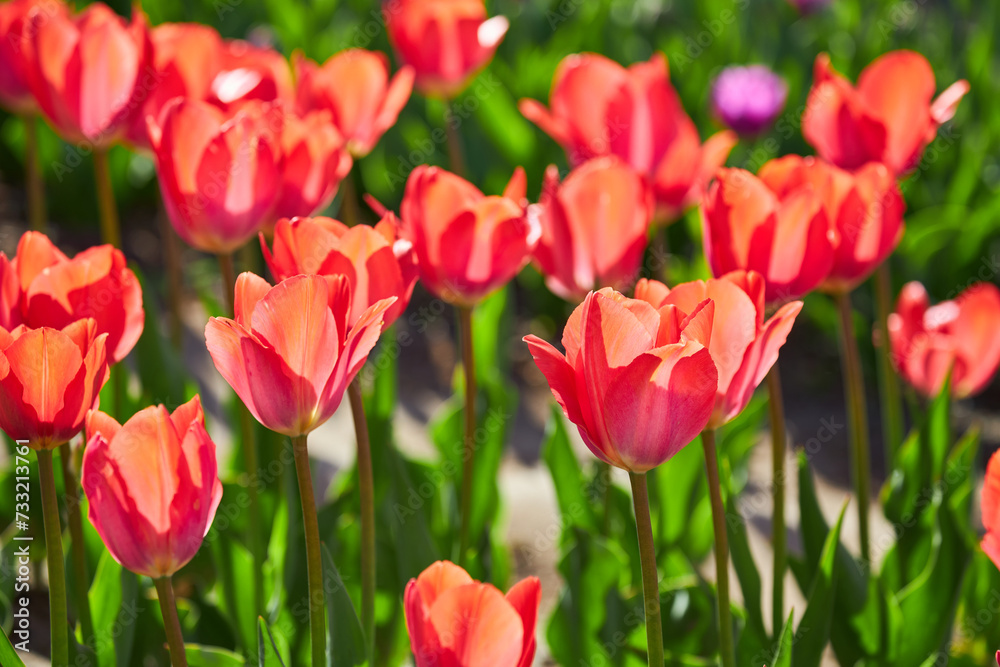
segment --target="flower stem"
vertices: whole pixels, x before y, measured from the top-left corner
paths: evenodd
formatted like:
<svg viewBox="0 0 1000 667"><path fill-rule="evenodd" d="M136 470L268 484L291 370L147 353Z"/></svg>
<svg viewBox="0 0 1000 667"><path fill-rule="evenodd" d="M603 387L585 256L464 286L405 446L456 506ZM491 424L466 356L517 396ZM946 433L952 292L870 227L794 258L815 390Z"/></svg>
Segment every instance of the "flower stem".
<svg viewBox="0 0 1000 667"><path fill-rule="evenodd" d="M868 519L870 459L865 391L859 353L853 327L853 313L849 294L843 293L835 295L840 316L841 356L851 445L853 457L854 477L858 503L861 557L864 563L868 565L870 559Z"/></svg>
<svg viewBox="0 0 1000 667"><path fill-rule="evenodd" d="M633 495L642 578L646 626L648 663L649 667L661 667L664 663L664 654L659 595L659 583L650 515L646 474L630 472L629 476Z"/></svg>
<svg viewBox="0 0 1000 667"><path fill-rule="evenodd" d="M71 537L71 555L75 588L74 593L74 601L75 609L80 621L83 634L84 643L93 648L95 637L88 595L88 585L89 579L81 513L79 487L72 465L72 450L69 442L60 446L60 456L65 492L69 529Z"/></svg>
<svg viewBox="0 0 1000 667"><path fill-rule="evenodd" d="M156 588L168 644L172 667L187 667L187 663L182 634L176 607L176 601L170 576L162 578L154 579L154 584Z"/></svg>
<svg viewBox="0 0 1000 667"><path fill-rule="evenodd" d="M29 113L22 116L25 130L25 162L27 186L27 199L30 224L33 230L45 232L47 225L44 178L41 166L37 138L37 114Z"/></svg>
<svg viewBox="0 0 1000 667"><path fill-rule="evenodd" d="M773 567L773 608L772 627L776 637L782 630L784 623L784 580L786 569L785 490L785 461L786 431L783 398L778 362L775 362L767 376L772 442L772 476L774 504L772 526L772 539L774 556Z"/></svg>
<svg viewBox="0 0 1000 667"><path fill-rule="evenodd" d="M235 293L236 275L232 253L219 253L217 257L222 284L223 294L227 310L227 316L235 316Z"/></svg>
<svg viewBox="0 0 1000 667"><path fill-rule="evenodd" d="M360 207L357 190L355 183L354 174L357 169L353 166L340 185L342 192L342 200L339 214L341 222L350 227L356 226L360 221Z"/></svg>
<svg viewBox="0 0 1000 667"><path fill-rule="evenodd" d="M726 521L720 486L715 437L714 430L708 429L702 432L702 441L705 457L713 521L718 601L719 647L723 667L735 667L735 658L730 604L728 563L729 559L728 541Z"/></svg>
<svg viewBox="0 0 1000 667"><path fill-rule="evenodd" d="M317 512L309 463L307 444L307 434L292 438L295 464L301 500L306 547L307 563L307 581L309 593L309 605L312 665L325 665L326 659L325 603L320 541Z"/></svg>
<svg viewBox="0 0 1000 667"><path fill-rule="evenodd" d="M460 508L460 543L458 561L460 567L465 567L466 553L469 546L472 497L472 480L474 469L476 414L476 382L472 320L472 307L461 306L458 310L459 315L460 341L463 358L463 369L465 376L464 432L463 447L463 475L461 485Z"/></svg>
<svg viewBox="0 0 1000 667"><path fill-rule="evenodd" d="M170 340L176 351L181 351L183 327L181 312L181 303L183 288L183 270L177 234L174 230L165 209L161 198L159 204L157 216L159 223L164 265L167 275L167 301L170 319Z"/></svg>
<svg viewBox="0 0 1000 667"><path fill-rule="evenodd" d="M51 631L51 663L55 666L69 665L68 633L68 614L60 518L55 483L52 451L42 449L37 452L38 457L48 573L49 593L49 619Z"/></svg>
<svg viewBox="0 0 1000 667"><path fill-rule="evenodd" d="M464 156L463 147L459 130L460 118L454 111L452 104L449 100L446 104L445 119L446 141L451 172L465 179L467 171Z"/></svg>
<svg viewBox="0 0 1000 667"><path fill-rule="evenodd" d="M100 219L102 241L117 248L121 248L121 236L119 218L112 185L107 149L103 148L95 148L93 154Z"/></svg>
<svg viewBox="0 0 1000 667"><path fill-rule="evenodd" d="M877 322L878 342L880 403L886 460L886 466L891 469L896 452L902 443L904 431L903 414L903 403L899 380L892 363L888 327L888 317L891 310L891 279L888 261L881 264L875 272L874 283Z"/></svg>
<svg viewBox="0 0 1000 667"><path fill-rule="evenodd" d="M370 440L360 383L360 379L356 377L349 386L348 391L355 427L357 442L357 460L361 516L361 539L362 625L365 633L370 664L375 662L375 630L376 559L375 528L374 487Z"/></svg>

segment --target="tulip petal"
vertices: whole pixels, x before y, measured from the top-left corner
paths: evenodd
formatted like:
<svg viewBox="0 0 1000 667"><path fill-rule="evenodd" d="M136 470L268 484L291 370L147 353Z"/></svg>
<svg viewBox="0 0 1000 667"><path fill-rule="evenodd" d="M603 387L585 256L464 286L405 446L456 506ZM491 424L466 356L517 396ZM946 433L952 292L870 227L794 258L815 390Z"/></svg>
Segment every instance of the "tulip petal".
<svg viewBox="0 0 1000 667"><path fill-rule="evenodd" d="M523 642L523 621L501 592L489 584L472 583L446 590L437 597L430 610L430 620L442 644L446 664L452 659L457 667L517 667L521 657Z"/></svg>
<svg viewBox="0 0 1000 667"><path fill-rule="evenodd" d="M541 597L541 583L537 577L528 577L514 585L508 592L506 596L508 601L521 618L523 623L524 638L522 654L518 667L530 667L536 651L536 644L535 631Z"/></svg>

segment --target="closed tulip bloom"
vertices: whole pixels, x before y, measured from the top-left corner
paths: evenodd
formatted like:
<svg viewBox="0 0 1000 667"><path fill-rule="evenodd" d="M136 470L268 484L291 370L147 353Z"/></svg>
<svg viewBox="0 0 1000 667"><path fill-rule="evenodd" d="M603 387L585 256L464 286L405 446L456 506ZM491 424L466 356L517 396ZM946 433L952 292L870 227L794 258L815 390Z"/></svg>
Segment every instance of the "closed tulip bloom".
<svg viewBox="0 0 1000 667"><path fill-rule="evenodd" d="M702 210L705 254L714 275L720 276L735 270L757 271L765 280L765 299L768 304L778 304L800 297L819 286L827 277L834 263L839 238L834 224L829 220L823 205L822 193L810 182L776 191L765 178L766 170L758 177L742 169L721 169L707 194Z"/></svg>
<svg viewBox="0 0 1000 667"><path fill-rule="evenodd" d="M919 282L912 282L905 285L899 296L895 311L888 318L889 337L894 365L902 377L922 395L932 398L940 393L949 374L951 378L951 394L957 398L964 398L982 392L996 373L1000 362L1000 290L990 283L977 283L954 299L930 307L927 292Z"/></svg>
<svg viewBox="0 0 1000 667"><path fill-rule="evenodd" d="M366 225L348 226L336 220L324 217L281 219L275 226L272 252L267 246L263 233L260 234L261 248L266 262L276 281L284 281L296 275L344 276L348 280L351 291L351 310L348 316L348 325L353 326L371 306L384 299L395 297L396 301L383 315L384 327L391 325L405 309L408 304L417 279L417 269L411 242L399 238L399 226L394 215L389 212L374 228Z"/></svg>
<svg viewBox="0 0 1000 667"><path fill-rule="evenodd" d="M982 550L1000 568L1000 452L995 451L991 456L988 462L981 495L981 509L982 521L986 531L981 543ZM1000 665L1000 650L996 655L998 665Z"/></svg>
<svg viewBox="0 0 1000 667"><path fill-rule="evenodd" d="M750 401L754 391L773 366L802 306L801 300L785 304L765 321L765 289L763 277L755 272L735 271L716 279L683 283L671 289L659 281L643 279L636 285L635 298L648 302L660 311L661 322L670 318L681 323L689 314L696 313L707 298L714 304L712 319L699 329L688 328L688 335L707 347L718 371L718 386L713 413L707 428L716 429L738 416Z"/></svg>
<svg viewBox="0 0 1000 667"><path fill-rule="evenodd" d="M66 14L68 10L62 0L15 0L0 4L0 105L15 113L27 113L37 110L37 105L31 90L30 77L34 69L34 54L32 46L32 36L38 21L44 21L54 14Z"/></svg>
<svg viewBox="0 0 1000 667"><path fill-rule="evenodd" d="M327 110L332 114L333 122L347 143L348 150L356 157L363 157L369 153L387 129L392 126L411 95L414 79L413 67L404 66L390 80L388 59L383 53L361 49L349 49L336 54L320 66L297 52L293 58L297 84L297 102L300 113L318 110Z"/></svg>
<svg viewBox="0 0 1000 667"><path fill-rule="evenodd" d="M281 133L281 147L283 155L283 176L280 191L271 218L308 216L324 209L333 201L340 183L351 169L352 160L345 147L344 140L331 122L328 111L310 113L301 118L289 114L284 117Z"/></svg>
<svg viewBox="0 0 1000 667"><path fill-rule="evenodd" d="M952 118L961 99L969 90L969 83L960 79L934 99L935 78L929 63L922 55L911 51L899 50L882 55L862 71L856 87L832 69L828 55L820 53L815 62L813 83L802 120L803 136L823 158L845 169L855 169L869 162L882 162L898 176L915 168L925 147L935 136L940 125Z"/></svg>
<svg viewBox="0 0 1000 667"><path fill-rule="evenodd" d="M704 328L711 326L715 305L707 299L685 317L672 306L661 312L645 301L627 298L608 288L590 294L572 313L561 337L565 355L535 336L525 337L532 355L568 419L576 425L585 443L600 460L631 472L643 473L669 460L705 428L713 414L719 376L709 351L701 342Z"/></svg>
<svg viewBox="0 0 1000 667"><path fill-rule="evenodd" d="M486 196L469 182L440 168L421 165L412 171L408 180L401 207L403 236L413 243L422 282L426 288L443 300L456 305L471 306L508 282L525 266L538 239L538 229L526 216L524 171L517 168L502 196Z"/></svg>
<svg viewBox="0 0 1000 667"><path fill-rule="evenodd" d="M763 65L726 67L714 81L711 92L712 108L715 115L724 124L741 135L756 135L768 129L784 108L787 94L787 85L782 78Z"/></svg>
<svg viewBox="0 0 1000 667"><path fill-rule="evenodd" d="M122 425L109 415L95 410L88 414L86 424L88 442L83 454L82 485L89 502L89 518L115 561L130 571L156 579L171 576L194 557L211 525L223 493L222 485L219 479L215 444L206 432L200 399L197 395L171 413L162 405L150 406L138 412Z"/></svg>
<svg viewBox="0 0 1000 667"><path fill-rule="evenodd" d="M438 667L444 665L461 667L530 667L536 651L535 631L541 594L541 585L537 577L528 577L512 587L506 596L490 584L474 581L464 569L448 561L438 561L429 566L416 578L409 581L404 592L404 610L416 667Z"/></svg>
<svg viewBox="0 0 1000 667"><path fill-rule="evenodd" d="M134 7L130 24L103 3L90 4L82 13L73 16L58 12L36 23L33 37L34 69L30 77L37 102L54 127L67 140L107 147L123 137L136 116L141 116L145 102L155 83L152 68L152 46L145 18L138 5Z"/></svg>
<svg viewBox="0 0 1000 667"><path fill-rule="evenodd" d="M22 319L20 308L21 291L17 273L16 264L8 259L5 253L0 252L0 328L10 331L21 323Z"/></svg>
<svg viewBox="0 0 1000 667"><path fill-rule="evenodd" d="M208 100L224 110L235 111L248 102L279 102L291 108L294 102L294 86L290 66L282 54L270 48L256 46L243 40L225 40L223 45L216 71L211 84Z"/></svg>
<svg viewBox="0 0 1000 667"><path fill-rule="evenodd" d="M31 448L51 450L69 441L82 429L87 412L97 405L99 393L109 376L105 345L107 334L99 334L93 318L76 321L61 330L46 327L30 329L21 324L10 332L0 327L0 428L12 438L27 439Z"/></svg>
<svg viewBox="0 0 1000 667"><path fill-rule="evenodd" d="M658 206L657 220L672 220L687 208L700 202L704 190L715 171L723 164L736 141L736 135L730 131L719 132L702 144L694 124L685 112L669 79L667 61L661 54L626 68L600 54L584 53L565 57L556 71L550 96L550 110L534 100L521 100L521 112L564 147L572 165L577 165L595 156L613 154L623 159L651 182Z"/></svg>
<svg viewBox="0 0 1000 667"><path fill-rule="evenodd" d="M164 110L160 140L153 146L164 206L175 229L181 238L198 250L214 253L229 253L243 245L271 220L283 174L282 149L274 112L263 105L248 106L230 117L209 103L195 100L176 99Z"/></svg>
<svg viewBox="0 0 1000 667"><path fill-rule="evenodd" d="M244 272L237 280L235 298L235 319L211 318L206 328L207 347L217 368L257 420L269 429L291 437L307 434L328 420L340 404L347 386L357 374L381 333L384 314L393 303L393 298L380 300L367 309L353 326L347 324L351 308L350 284L345 277L295 276L272 288L263 278Z"/></svg>
<svg viewBox="0 0 1000 667"><path fill-rule="evenodd" d="M560 185L557 167L551 165L546 172L540 202L528 210L540 224L541 235L533 257L545 275L548 288L563 299L580 301L592 290L607 286L622 290L633 284L637 276L647 242L647 234L654 207L652 195L641 176L616 157L591 159L571 172Z"/></svg>

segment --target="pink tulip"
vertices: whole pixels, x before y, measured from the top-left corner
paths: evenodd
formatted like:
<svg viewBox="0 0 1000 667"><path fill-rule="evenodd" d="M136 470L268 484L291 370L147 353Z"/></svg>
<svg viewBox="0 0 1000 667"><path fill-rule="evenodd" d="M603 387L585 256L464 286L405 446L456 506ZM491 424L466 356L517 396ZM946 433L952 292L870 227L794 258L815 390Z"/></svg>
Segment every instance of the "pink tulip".
<svg viewBox="0 0 1000 667"><path fill-rule="evenodd" d="M271 218L279 218L312 215L328 207L335 197L340 183L348 174L352 165L352 159L346 149L344 140L332 123L328 112L312 112L302 118L292 115L286 115L283 120L281 135L281 147L283 154L283 176L280 191Z"/></svg>

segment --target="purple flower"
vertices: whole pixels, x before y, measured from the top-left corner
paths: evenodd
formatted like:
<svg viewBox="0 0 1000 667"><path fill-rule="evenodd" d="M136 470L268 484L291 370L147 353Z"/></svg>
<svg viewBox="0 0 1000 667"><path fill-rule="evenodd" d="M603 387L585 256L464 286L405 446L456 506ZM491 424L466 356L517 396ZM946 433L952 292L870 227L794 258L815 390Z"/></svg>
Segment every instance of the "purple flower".
<svg viewBox="0 0 1000 667"><path fill-rule="evenodd" d="M713 112L723 124L743 135L751 135L758 134L769 126L784 108L787 92L787 86L783 79L762 64L748 66L732 66L724 69L715 80L711 93L711 101Z"/></svg>

